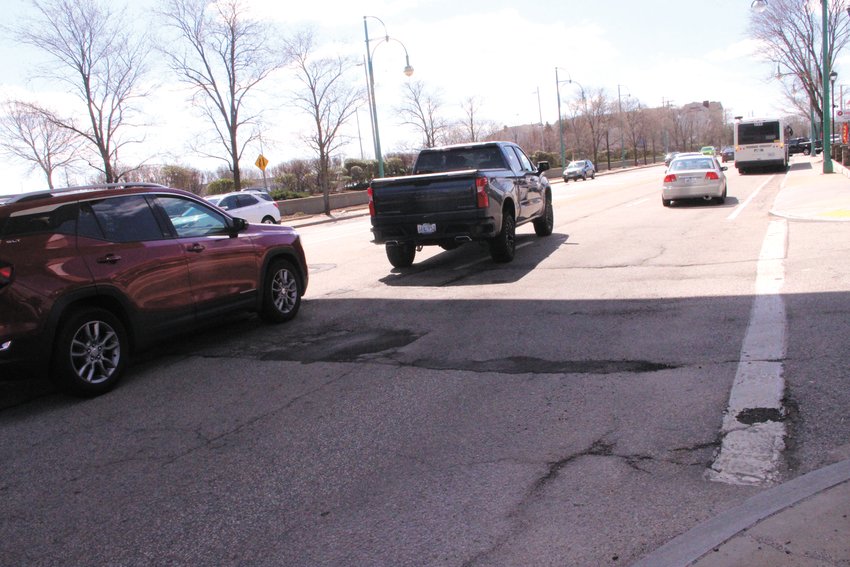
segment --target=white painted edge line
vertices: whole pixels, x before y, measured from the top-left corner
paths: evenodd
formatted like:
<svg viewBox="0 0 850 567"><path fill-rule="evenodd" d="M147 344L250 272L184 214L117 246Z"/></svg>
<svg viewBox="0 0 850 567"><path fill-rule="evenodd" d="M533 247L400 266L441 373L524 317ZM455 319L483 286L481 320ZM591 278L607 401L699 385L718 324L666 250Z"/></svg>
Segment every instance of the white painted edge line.
<svg viewBox="0 0 850 567"><path fill-rule="evenodd" d="M630 566L632 567L684 567L691 564L738 534L765 519L816 494L850 480L850 460L846 460L825 467L759 493L749 498L741 504L722 513L698 525L673 539Z"/></svg>
<svg viewBox="0 0 850 567"><path fill-rule="evenodd" d="M719 453L705 474L709 480L742 485L757 485L779 481L779 468L786 430L784 421L770 417L783 418L785 413L782 403L785 387L783 372L787 338L787 322L784 301L780 293L784 280L784 260L787 249L787 220L779 219L770 222L758 260L755 287L755 297L740 355L739 362L721 429L723 439ZM750 410L763 415L756 422L741 421L741 413Z"/></svg>
<svg viewBox="0 0 850 567"><path fill-rule="evenodd" d="M743 203L739 204L727 218L726 220L730 221L735 219L749 204L760 192L769 182L773 180L774 175L772 175L760 185Z"/></svg>

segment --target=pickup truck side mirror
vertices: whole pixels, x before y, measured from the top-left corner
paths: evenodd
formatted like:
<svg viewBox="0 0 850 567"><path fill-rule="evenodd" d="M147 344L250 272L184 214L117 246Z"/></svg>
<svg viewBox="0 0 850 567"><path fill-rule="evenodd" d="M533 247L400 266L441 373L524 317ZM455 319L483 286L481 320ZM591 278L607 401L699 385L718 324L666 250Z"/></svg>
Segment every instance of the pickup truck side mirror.
<svg viewBox="0 0 850 567"><path fill-rule="evenodd" d="M539 161L537 165L537 171L538 173L542 173L542 172L550 169L550 166L548 161Z"/></svg>

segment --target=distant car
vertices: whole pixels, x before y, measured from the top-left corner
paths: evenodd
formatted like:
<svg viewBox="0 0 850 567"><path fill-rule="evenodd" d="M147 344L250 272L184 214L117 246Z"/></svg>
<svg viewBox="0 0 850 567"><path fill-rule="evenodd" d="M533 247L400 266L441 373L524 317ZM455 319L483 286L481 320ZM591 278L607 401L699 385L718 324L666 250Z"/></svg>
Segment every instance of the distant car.
<svg viewBox="0 0 850 567"><path fill-rule="evenodd" d="M788 151L789 155L792 155L804 152L803 144L808 142L808 139L803 137L797 137L788 139L787 143Z"/></svg>
<svg viewBox="0 0 850 567"><path fill-rule="evenodd" d="M262 198L253 192L243 191L210 196L205 198L211 203L226 211L232 216L242 218L251 223L279 224L281 217L276 203Z"/></svg>
<svg viewBox="0 0 850 567"><path fill-rule="evenodd" d="M711 156L715 156L716 154L716 149L712 146L705 146L700 149L700 153L704 155Z"/></svg>
<svg viewBox="0 0 850 567"><path fill-rule="evenodd" d="M595 178L596 169L593 163L589 160L577 160L571 162L563 173L563 178L564 182L568 182L570 179L575 180L581 179L586 181L589 176L592 180Z"/></svg>
<svg viewBox="0 0 850 567"><path fill-rule="evenodd" d="M666 166L669 166L670 162L677 156L679 152L670 152L665 155L664 161Z"/></svg>
<svg viewBox="0 0 850 567"><path fill-rule="evenodd" d="M728 146L723 148L721 152L721 156L722 162L734 161L735 152L733 147Z"/></svg>
<svg viewBox="0 0 850 567"><path fill-rule="evenodd" d="M241 189L242 192L248 192L253 194L265 200L270 201L274 201L268 190L263 187L249 187Z"/></svg>
<svg viewBox="0 0 850 567"><path fill-rule="evenodd" d="M685 199L702 199L720 204L724 204L727 193L726 166L721 166L715 157L697 154L684 154L672 159L663 181L662 194L662 204L666 207L672 206L673 201Z"/></svg>

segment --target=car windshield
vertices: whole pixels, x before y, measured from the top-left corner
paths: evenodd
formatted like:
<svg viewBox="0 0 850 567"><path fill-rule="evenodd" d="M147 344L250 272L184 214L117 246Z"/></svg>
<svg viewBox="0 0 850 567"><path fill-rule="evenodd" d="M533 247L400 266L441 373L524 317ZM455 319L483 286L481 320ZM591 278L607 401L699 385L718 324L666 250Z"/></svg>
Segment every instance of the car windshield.
<svg viewBox="0 0 850 567"><path fill-rule="evenodd" d="M575 161L570 163L568 167L573 168L583 167L586 163L583 161Z"/></svg>
<svg viewBox="0 0 850 567"><path fill-rule="evenodd" d="M711 159L690 158L688 159L679 159L672 162L669 169L675 171L694 170L700 170L715 169Z"/></svg>

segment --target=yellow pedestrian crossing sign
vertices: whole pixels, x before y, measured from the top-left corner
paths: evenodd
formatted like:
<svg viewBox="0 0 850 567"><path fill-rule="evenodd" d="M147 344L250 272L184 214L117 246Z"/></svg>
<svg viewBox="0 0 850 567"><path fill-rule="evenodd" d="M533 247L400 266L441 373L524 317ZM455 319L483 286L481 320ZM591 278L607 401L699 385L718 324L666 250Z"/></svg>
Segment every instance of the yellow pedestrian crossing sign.
<svg viewBox="0 0 850 567"><path fill-rule="evenodd" d="M268 164L269 163L267 158L261 154L260 154L255 162L255 164L258 168L264 172Z"/></svg>

